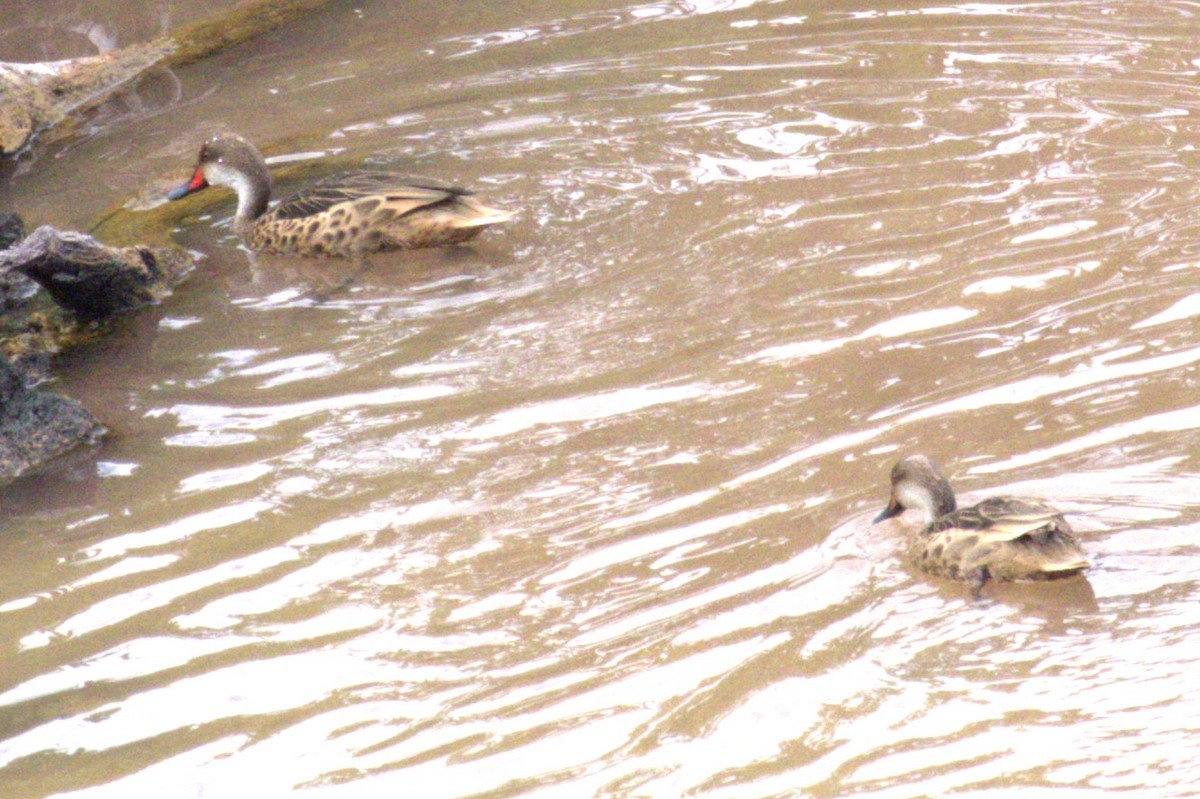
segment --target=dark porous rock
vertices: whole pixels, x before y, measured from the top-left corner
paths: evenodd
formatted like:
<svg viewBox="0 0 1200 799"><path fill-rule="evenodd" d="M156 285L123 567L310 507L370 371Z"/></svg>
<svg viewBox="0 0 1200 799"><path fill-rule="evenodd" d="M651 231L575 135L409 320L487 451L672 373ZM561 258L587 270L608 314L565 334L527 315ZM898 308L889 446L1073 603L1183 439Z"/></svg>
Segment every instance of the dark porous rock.
<svg viewBox="0 0 1200 799"><path fill-rule="evenodd" d="M35 470L43 464L85 442L93 440L103 431L100 423L76 401L48 392L28 387L23 374L6 360L0 357L0 483L8 482Z"/></svg>
<svg viewBox="0 0 1200 799"><path fill-rule="evenodd" d="M0 252L0 274L8 270L19 272L39 283L59 305L71 311L83 321L95 320L158 301L189 272L195 262L192 256L177 248L109 247L84 234L71 232L60 232L49 226L41 226L17 245Z"/></svg>

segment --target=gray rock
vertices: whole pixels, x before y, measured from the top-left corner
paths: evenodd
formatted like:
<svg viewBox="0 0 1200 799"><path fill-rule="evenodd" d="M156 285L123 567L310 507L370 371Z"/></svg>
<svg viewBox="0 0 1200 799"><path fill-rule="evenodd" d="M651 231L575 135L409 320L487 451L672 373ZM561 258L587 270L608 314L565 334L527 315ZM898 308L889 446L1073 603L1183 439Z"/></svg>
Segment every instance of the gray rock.
<svg viewBox="0 0 1200 799"><path fill-rule="evenodd" d="M127 247L118 249L107 246L82 233L60 232L49 226L41 226L17 245L0 252L0 274L7 270L19 272L40 284L59 305L73 312L84 321L98 319L158 301L195 265L191 256L176 248Z"/></svg>

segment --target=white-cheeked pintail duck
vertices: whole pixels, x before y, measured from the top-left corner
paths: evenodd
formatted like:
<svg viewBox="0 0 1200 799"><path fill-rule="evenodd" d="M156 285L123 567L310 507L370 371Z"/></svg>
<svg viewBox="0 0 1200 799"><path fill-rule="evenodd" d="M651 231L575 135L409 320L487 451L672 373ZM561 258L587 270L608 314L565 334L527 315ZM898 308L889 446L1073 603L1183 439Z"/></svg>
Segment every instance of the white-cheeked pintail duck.
<svg viewBox="0 0 1200 799"><path fill-rule="evenodd" d="M1043 580L1067 577L1080 573L1090 565L1069 524L1058 510L1040 500L1007 496L990 497L973 506L959 509L951 486L935 464L925 455L913 455L896 462L891 472L891 492L888 505L874 521L879 522L899 515L911 507L925 514L919 526L909 526L909 553L918 566L933 574L968 583L976 599L987 581Z"/></svg>
<svg viewBox="0 0 1200 799"><path fill-rule="evenodd" d="M238 203L233 228L251 250L312 256L343 256L359 259L371 252L442 246L470 240L487 227L510 220L514 214L486 206L472 196L470 191L434 180L384 172L354 172L338 174L317 183L268 210L271 191L271 177L263 156L253 144L237 134L225 133L210 138L201 147L197 166L189 182L166 195L174 201L212 185L229 187L236 192Z"/></svg>

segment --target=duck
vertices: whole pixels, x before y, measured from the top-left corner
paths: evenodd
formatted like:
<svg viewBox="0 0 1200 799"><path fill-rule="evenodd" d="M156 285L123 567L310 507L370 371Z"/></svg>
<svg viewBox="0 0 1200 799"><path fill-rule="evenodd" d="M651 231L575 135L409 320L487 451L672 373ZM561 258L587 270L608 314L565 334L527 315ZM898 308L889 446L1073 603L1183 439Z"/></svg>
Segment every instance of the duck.
<svg viewBox="0 0 1200 799"><path fill-rule="evenodd" d="M190 180L166 194L169 200L178 200L212 186L228 187L236 193L237 205L233 226L243 243L255 252L312 256L339 256L362 260L368 253L450 245L470 240L487 228L510 220L514 214L487 206L474 197L471 191L432 179L387 172L364 171L340 173L320 181L270 208L272 182L265 158L251 142L238 134L226 132L207 139L200 148L198 160Z"/></svg>
<svg viewBox="0 0 1200 799"><path fill-rule="evenodd" d="M1038 499L1008 496L992 496L970 507L958 508L953 488L935 463L925 455L917 454L901 458L891 469L891 491L887 507L873 520L876 524L900 515L911 508L924 514L919 525L908 527L910 557L927 573L968 583L976 600L988 581L1050 580L1075 576L1091 565L1068 522L1057 509Z"/></svg>

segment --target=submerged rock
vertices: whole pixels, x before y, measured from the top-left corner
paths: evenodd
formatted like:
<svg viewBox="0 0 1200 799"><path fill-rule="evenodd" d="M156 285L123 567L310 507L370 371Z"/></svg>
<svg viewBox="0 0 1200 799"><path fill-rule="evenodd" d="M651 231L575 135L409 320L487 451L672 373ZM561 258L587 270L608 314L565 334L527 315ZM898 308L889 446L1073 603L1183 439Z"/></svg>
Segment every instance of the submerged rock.
<svg viewBox="0 0 1200 799"><path fill-rule="evenodd" d="M8 482L35 470L48 461L96 438L103 431L99 422L76 401L48 392L28 387L22 373L0 355L0 483Z"/></svg>
<svg viewBox="0 0 1200 799"><path fill-rule="evenodd" d="M42 226L16 246L0 252L0 274L12 270L27 276L42 286L59 305L71 311L82 321L92 321L158 301L186 276L194 264L193 257L178 248L109 247L84 234L71 232L60 232L49 226Z"/></svg>

